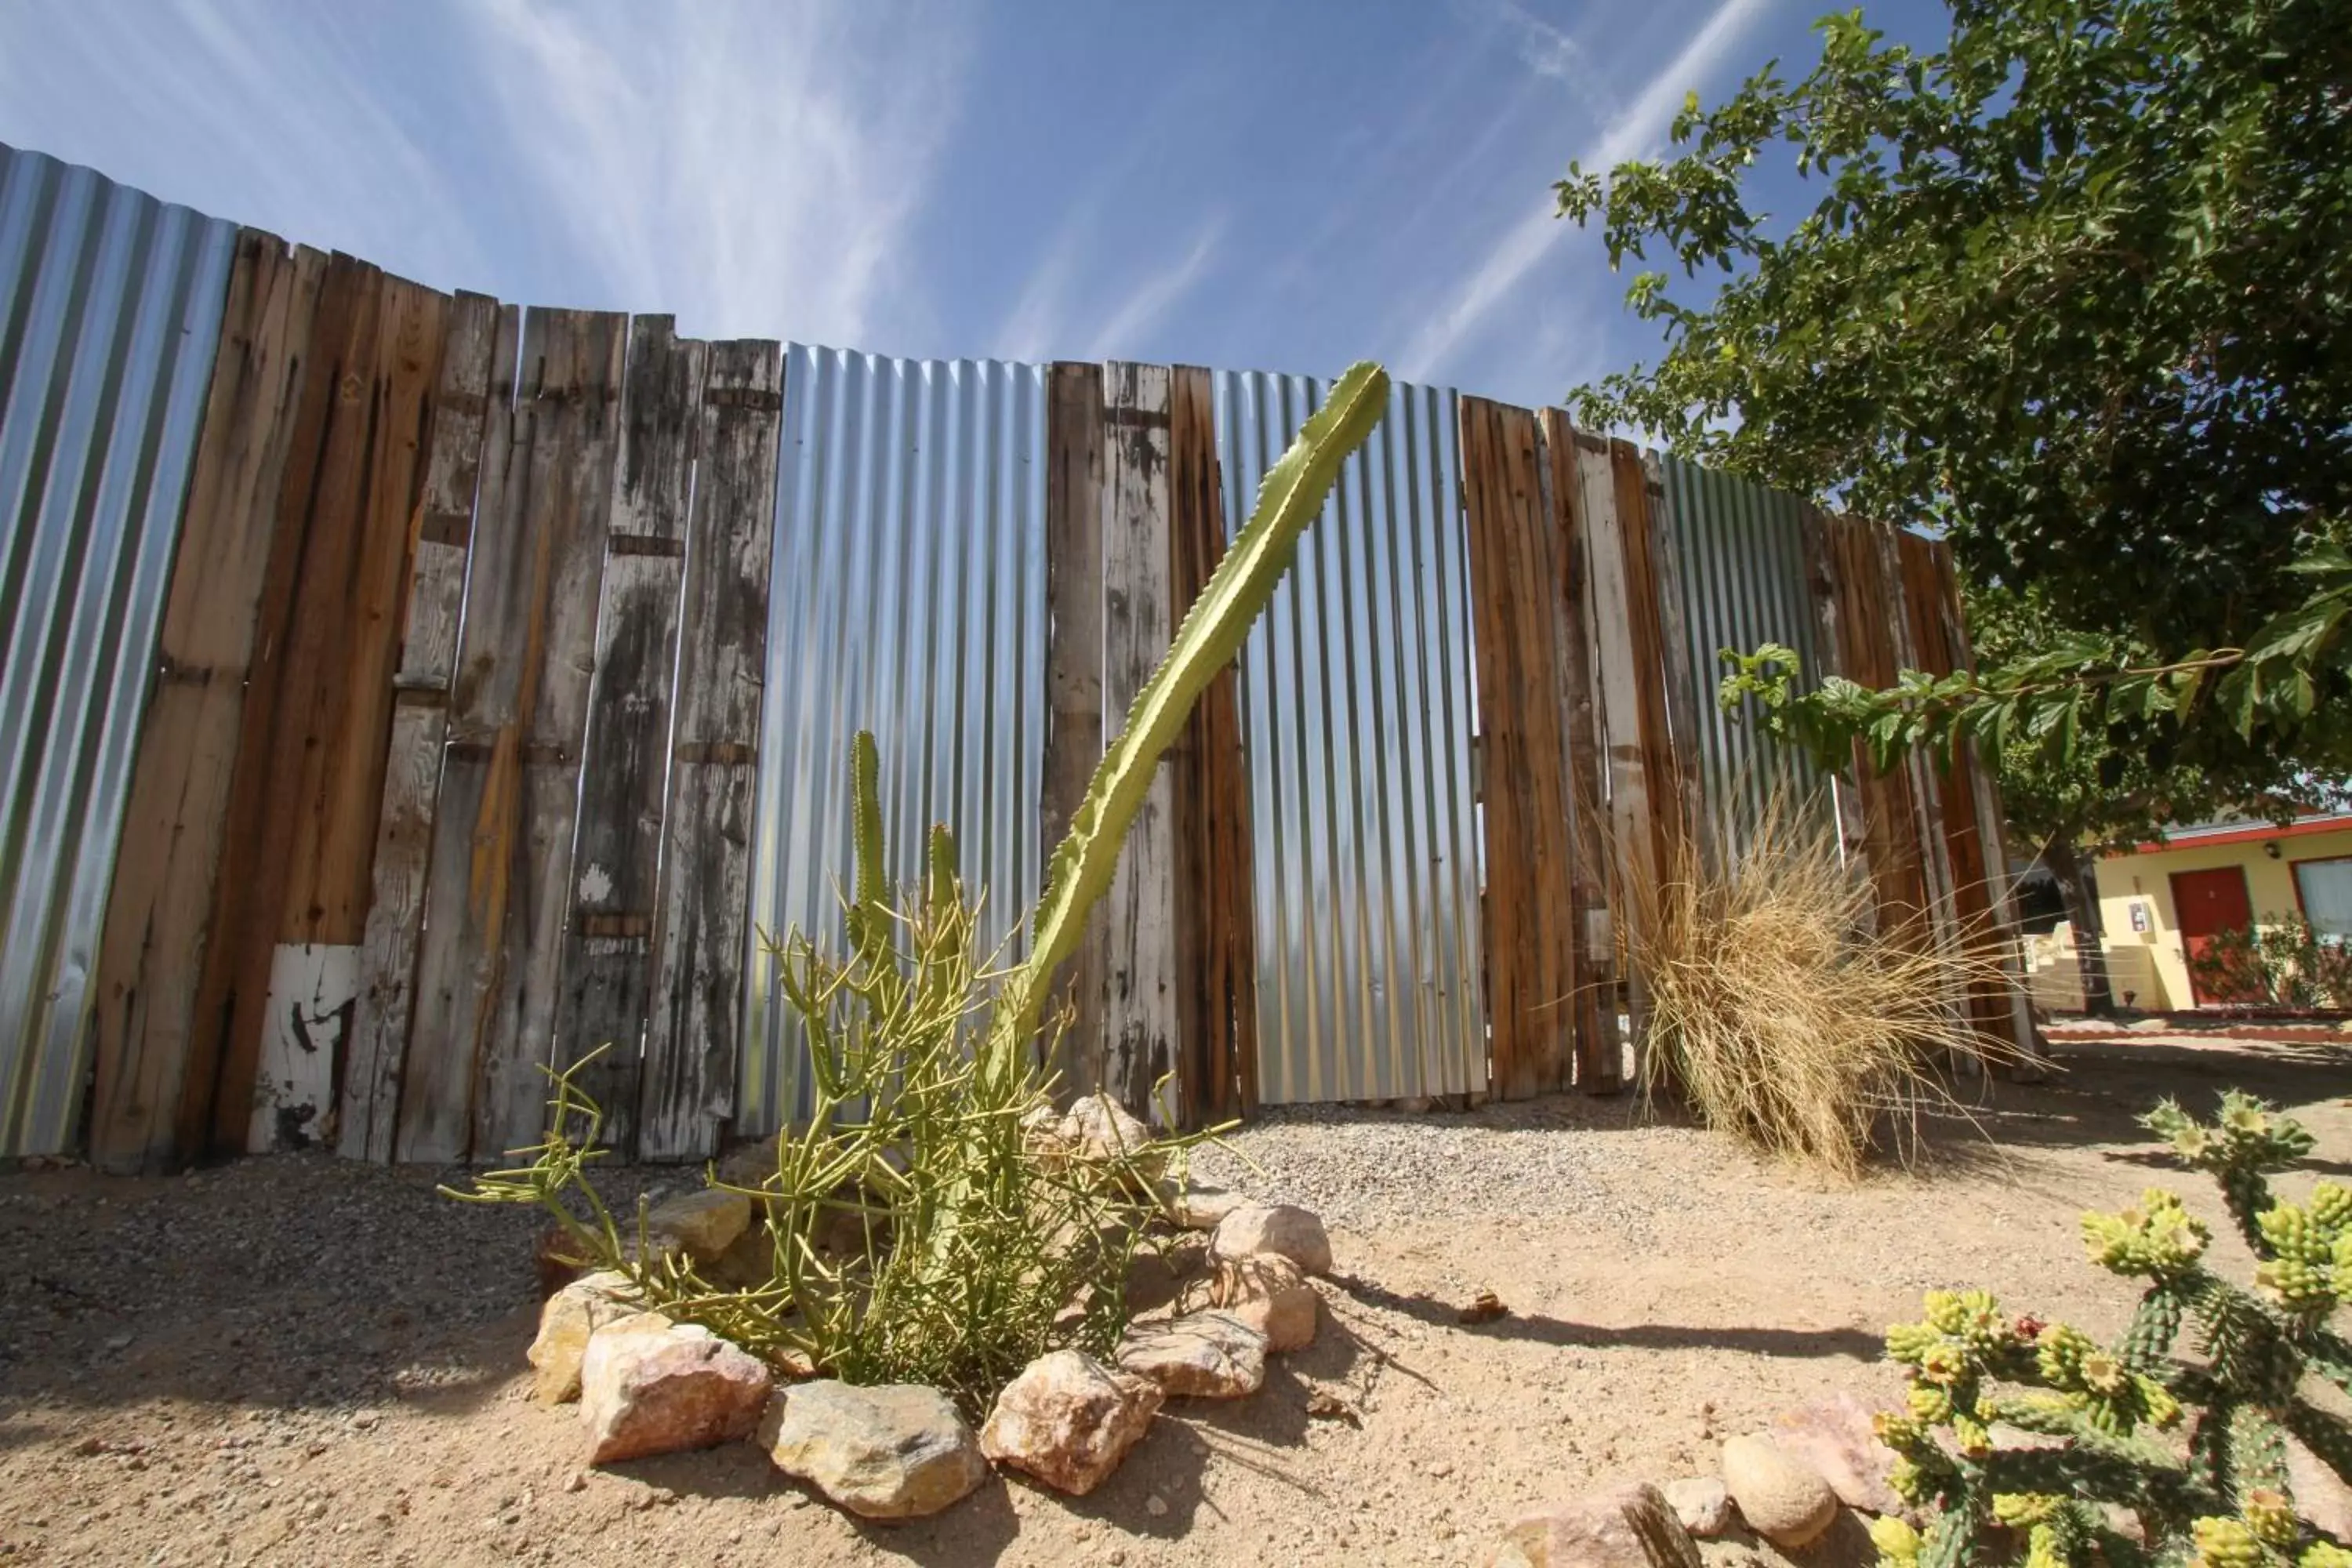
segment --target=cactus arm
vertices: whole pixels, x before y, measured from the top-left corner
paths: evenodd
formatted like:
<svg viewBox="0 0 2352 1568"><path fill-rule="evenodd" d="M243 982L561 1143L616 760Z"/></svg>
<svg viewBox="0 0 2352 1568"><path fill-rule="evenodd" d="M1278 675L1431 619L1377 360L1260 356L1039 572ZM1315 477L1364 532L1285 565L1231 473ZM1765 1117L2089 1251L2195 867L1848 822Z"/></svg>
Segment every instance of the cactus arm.
<svg viewBox="0 0 2352 1568"><path fill-rule="evenodd" d="M887 938L889 919L886 911L887 874L884 860L882 817L878 795L878 753L873 732L861 729L853 737L851 761L851 797L854 862L854 893L848 914L851 950L865 957Z"/></svg>
<svg viewBox="0 0 2352 1568"><path fill-rule="evenodd" d="M1299 534L1320 510L1347 458L1368 437L1386 411L1390 378L1378 365L1363 362L1342 376L1321 408L1304 424L1294 445L1265 476L1253 513L1178 629L1167 654L1134 701L1121 731L1108 750L1049 864L1045 892L1036 911L1028 958L1007 977L992 1026L990 1049L999 1067L1019 1058L1019 1047L1037 1028L1051 975L1078 947L1087 913L1109 889L1121 844L1147 794L1156 764L1176 738L1199 696L1216 673L1237 657L1249 630L1290 564Z"/></svg>

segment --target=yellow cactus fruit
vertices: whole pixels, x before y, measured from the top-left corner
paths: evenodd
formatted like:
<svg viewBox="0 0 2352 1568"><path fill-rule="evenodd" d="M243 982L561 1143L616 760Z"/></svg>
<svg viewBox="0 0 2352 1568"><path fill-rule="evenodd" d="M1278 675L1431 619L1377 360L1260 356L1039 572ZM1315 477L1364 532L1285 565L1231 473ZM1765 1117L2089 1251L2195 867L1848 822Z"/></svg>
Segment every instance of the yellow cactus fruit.
<svg viewBox="0 0 2352 1568"><path fill-rule="evenodd" d="M2332 1181L2321 1181L2315 1184L2308 1199L2306 1208L2315 1224L2332 1237L2340 1236L2352 1225L2352 1188Z"/></svg>
<svg viewBox="0 0 2352 1568"><path fill-rule="evenodd" d="M2298 1568L2352 1568L2352 1552L2328 1542L2319 1541L2306 1547L2297 1560Z"/></svg>
<svg viewBox="0 0 2352 1568"><path fill-rule="evenodd" d="M2261 1568L2264 1561L2264 1549L2252 1530L2239 1520L2209 1517L2196 1521L2191 1529L2197 1552L2191 1561L2199 1568Z"/></svg>
<svg viewBox="0 0 2352 1568"><path fill-rule="evenodd" d="M2242 1516L2255 1538L2267 1546L2284 1552L2292 1548L2302 1530L2290 1499L2279 1490L2264 1488L2249 1490L2242 1504Z"/></svg>
<svg viewBox="0 0 2352 1568"><path fill-rule="evenodd" d="M1918 1531L1906 1521L1891 1515L1877 1518L1869 1524L1869 1536L1879 1552L1882 1568L1916 1568L1922 1544Z"/></svg>
<svg viewBox="0 0 2352 1568"><path fill-rule="evenodd" d="M2063 1500L2054 1495L2039 1493L2007 1493L1995 1495L1990 1501L1994 1517L2002 1524L2015 1527L2044 1522L2053 1517Z"/></svg>

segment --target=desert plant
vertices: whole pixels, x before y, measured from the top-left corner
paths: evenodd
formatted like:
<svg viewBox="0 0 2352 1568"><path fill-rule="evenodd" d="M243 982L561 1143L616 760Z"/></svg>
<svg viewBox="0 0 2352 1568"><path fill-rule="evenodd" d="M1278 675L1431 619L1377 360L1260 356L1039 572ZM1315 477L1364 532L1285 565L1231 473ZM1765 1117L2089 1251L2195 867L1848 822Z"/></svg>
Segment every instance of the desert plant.
<svg viewBox="0 0 2352 1568"><path fill-rule="evenodd" d="M2302 1205L2273 1199L2266 1179L2310 1152L2310 1135L2262 1102L2231 1090L2214 1124L2201 1124L2168 1100L2144 1119L2183 1163L2215 1177L2230 1215L2259 1259L2252 1292L2221 1279L2203 1264L2210 1230L2170 1192L2150 1188L2132 1210L2084 1215L2082 1230L2092 1262L2147 1287L2123 1342L2107 1347L2066 1324L2006 1315L1988 1291L1930 1292L1924 1321L1888 1330L1887 1354L1910 1369L1907 1409L1878 1417L1879 1436L1900 1456L1891 1484L1930 1516L1924 1534L1901 1520L1883 1520L1872 1530L1888 1568L1943 1568L2024 1558L2030 1565L2196 1562L2207 1568L2352 1568L2352 1555L2298 1519L2288 1483L2284 1450L2290 1433L2339 1475L2352 1475L2352 1427L2298 1392L2307 1372L2352 1390L2352 1347L2327 1326L2343 1291L2352 1294L2352 1189L2322 1181ZM2110 1508L2137 1515L2137 1535L2121 1531ZM2197 1359L2171 1353L2186 1329ZM2026 1444L1996 1436L2002 1426L2032 1436Z"/></svg>
<svg viewBox="0 0 2352 1568"><path fill-rule="evenodd" d="M2352 1006L2352 957L2342 945L2322 939L2300 914L2281 915L2273 913L2256 925L2223 929L2189 957L2189 966L2202 993L2238 1005L2298 1009Z"/></svg>
<svg viewBox="0 0 2352 1568"><path fill-rule="evenodd" d="M776 1172L748 1192L764 1209L772 1254L765 1280L740 1288L714 1285L688 1259L653 1248L642 1210L635 1238L625 1237L585 1177L601 1117L567 1072L555 1075L552 1127L519 1169L484 1174L463 1197L551 1208L586 1262L623 1270L649 1301L778 1360L859 1382L928 1381L977 1409L1030 1358L1064 1343L1107 1352L1126 1325L1125 1274L1143 1224L1191 1140L1139 1134L1081 1151L1052 1131L1051 1088L1034 1049L1054 973L1076 949L1087 912L1100 898L1154 769L1209 679L1234 658L1350 453L1385 413L1388 380L1378 365L1360 364L1344 375L1263 483L1257 503L1136 700L1053 858L1024 961L992 969L974 950L975 921L945 829L933 829L923 885L893 900L885 868L872 737L861 733L852 751L855 879L845 907L846 953L836 959L799 932L773 950L784 993L810 1038L817 1105L808 1122L778 1137Z"/></svg>
<svg viewBox="0 0 2352 1568"><path fill-rule="evenodd" d="M1950 1101L1937 1074L1951 1058L1978 1056L1984 1041L1968 1018L1971 990L2007 983L1997 961L1980 942L1936 943L1916 929L1879 930L1872 920L1874 891L1858 865L1842 862L1836 842L1783 795L1774 796L1745 846L1721 868L1710 869L1689 844L1657 887L1633 889L1641 903L1633 956L1647 979L1651 1047L1644 1058L1645 1087L1654 1095L1671 1089L1687 1099L1706 1123L1772 1155L1793 1158L1845 1177L1856 1174L1874 1143L1909 1151L1920 1113Z"/></svg>

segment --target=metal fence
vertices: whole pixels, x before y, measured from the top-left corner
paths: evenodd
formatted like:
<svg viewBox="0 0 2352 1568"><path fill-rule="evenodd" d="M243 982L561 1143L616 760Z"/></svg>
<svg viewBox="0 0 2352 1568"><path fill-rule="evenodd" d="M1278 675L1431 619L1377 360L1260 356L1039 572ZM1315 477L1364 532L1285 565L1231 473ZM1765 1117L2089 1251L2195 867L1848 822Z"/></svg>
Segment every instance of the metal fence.
<svg viewBox="0 0 2352 1568"><path fill-rule="evenodd" d="M0 1155L61 1152L74 1143L87 1072L91 979L114 864L137 730L224 306L236 228L47 157L0 145Z"/></svg>
<svg viewBox="0 0 2352 1568"><path fill-rule="evenodd" d="M1777 745L1747 718L1723 710L1716 700L1724 650L1748 652L1769 641L1782 644L1799 654L1807 688L1817 684L1823 668L1807 574L1800 504L1791 496L1669 455L1662 462L1682 585L1703 794L1718 845L1734 858L1778 798L1780 809L1828 826L1835 821L1827 781L1802 751Z"/></svg>
<svg viewBox="0 0 2352 1568"><path fill-rule="evenodd" d="M916 877L929 825L943 821L956 833L965 879L987 891L982 941L1013 941L1042 879L1038 808L1045 725L1044 370L991 362L929 362L796 346L788 350L753 889L753 925L779 939L794 926L826 940L839 934L838 890L852 872L847 773L851 737L862 727L877 733L887 841L897 878ZM758 954L750 967L751 1011L736 1114L738 1131L766 1133L803 1105L804 1048L774 989L772 964Z"/></svg>
<svg viewBox="0 0 2352 1568"><path fill-rule="evenodd" d="M1349 465L1243 656L1243 697L1252 795L1261 1096L1268 1102L1417 1097L1484 1090L1486 1068L1479 975L1479 842L1469 772L1475 713L1465 537L1459 505L1459 436L1452 391L1398 384L1384 423ZM1246 521L1260 480L1329 385L1304 377L1223 372L1215 378L1219 448L1229 527Z"/></svg>

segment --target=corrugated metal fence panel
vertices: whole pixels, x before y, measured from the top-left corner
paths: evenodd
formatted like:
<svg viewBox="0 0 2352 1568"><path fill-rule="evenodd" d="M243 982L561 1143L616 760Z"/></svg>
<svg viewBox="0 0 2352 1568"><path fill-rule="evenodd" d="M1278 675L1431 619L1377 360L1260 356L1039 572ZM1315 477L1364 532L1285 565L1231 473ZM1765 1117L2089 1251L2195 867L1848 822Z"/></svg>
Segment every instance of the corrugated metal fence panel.
<svg viewBox="0 0 2352 1568"><path fill-rule="evenodd" d="M87 1066L89 991L140 717L226 296L236 229L46 156L0 146L0 1154L64 1152L76 1137Z"/></svg>
<svg viewBox="0 0 2352 1568"><path fill-rule="evenodd" d="M1396 385L1385 422L1351 461L1242 658L1244 731L1251 768L1261 1098L1269 1103L1412 1097L1484 1090L1486 1074L1478 947L1479 849L1469 770L1475 705L1454 394L1442 389ZM1215 399L1228 529L1246 521L1261 479L1328 388L1324 381L1254 373L1218 373Z"/></svg>
<svg viewBox="0 0 2352 1568"><path fill-rule="evenodd" d="M1727 855L1735 856L1747 843L1778 790L1804 804L1802 814L1828 827L1835 823L1825 779L1802 751L1775 745L1749 718L1722 710L1715 694L1726 669L1719 656L1726 649L1748 653L1765 642L1779 642L1798 651L1808 689L1822 677L1798 504L1793 497L1668 455L1664 462L1670 512L1679 552L1705 797Z"/></svg>
<svg viewBox="0 0 2352 1568"><path fill-rule="evenodd" d="M838 942L840 889L853 875L847 774L852 734L870 727L879 746L887 846L899 879L917 877L929 824L943 820L956 832L966 883L986 893L982 941L1014 942L1043 877L1038 826L1045 721L1045 378L1042 367L990 362L914 361L793 345L787 355L753 889L753 926L779 937L793 927ZM804 1044L782 1007L767 955L755 953L736 1131L763 1135L804 1107Z"/></svg>

